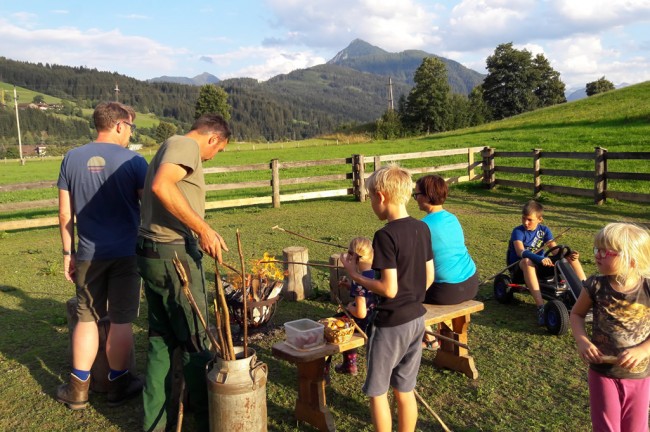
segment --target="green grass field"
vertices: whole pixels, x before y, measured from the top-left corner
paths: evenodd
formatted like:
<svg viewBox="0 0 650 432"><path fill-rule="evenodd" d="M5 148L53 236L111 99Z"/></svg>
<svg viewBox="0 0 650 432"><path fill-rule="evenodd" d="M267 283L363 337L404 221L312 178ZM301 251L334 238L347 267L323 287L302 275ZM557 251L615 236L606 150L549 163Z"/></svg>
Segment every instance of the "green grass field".
<svg viewBox="0 0 650 432"><path fill-rule="evenodd" d="M491 283L482 286L478 298L485 303L485 310L472 317L469 342L480 376L475 382L459 374L431 367L432 354L425 352L419 376L418 391L453 431L590 431L586 367L576 356L572 335L552 336L535 325L534 304L528 295L518 295L514 304L502 305L493 300ZM105 431L139 431L142 408L138 399L117 410L107 406L103 395L92 395L89 410L72 412L53 400L54 388L68 377L69 367L67 348L69 336L65 316L65 302L74 294L73 286L63 279L57 227L0 233L0 326L5 329L0 336L0 430ZM602 95L475 128L426 137L385 142L345 142L345 138L281 144L233 144L207 166L261 163L277 157L282 161L328 159L360 154L375 155L486 145L502 150L528 151L534 148L562 151L592 151L596 145L619 151L647 151L650 132L650 83L644 83ZM207 219L225 238L231 249L225 261L237 265L235 232L240 229L246 259L260 258L265 251L280 257L286 246L308 246L311 262L327 264L330 254L340 251L271 230L275 224L320 240L344 244L355 235L371 236L380 226L368 204L354 202L350 196L342 198L283 204L279 209L257 206L208 212ZM510 230L520 223L520 206L530 198L530 192L502 187L488 192L475 183L454 186L445 207L458 216L464 228L467 243L482 280L503 268ZM609 221L647 222L647 206L612 200L602 206L594 206L589 199L545 194L540 198L546 208L545 221L556 233L571 228L561 241L582 252L581 259L587 273L596 271L590 251L594 234ZM296 385L295 367L271 357L270 346L284 337L281 329L261 338L251 338L251 345L270 369L267 394L270 431L311 431L309 427L292 419ZM364 367L358 377L334 375L326 396L340 431L370 431L370 419L366 399L361 392ZM309 300L298 303L281 301L274 324L305 317L316 319L333 314L335 306L328 301L328 272L315 267L311 273L314 290ZM13 162L0 162L0 185L56 179L60 160L28 161L25 167ZM142 302L140 318L135 322L137 367L141 373L145 365L146 333L146 303ZM57 196L55 188L36 192L0 192L0 203ZM425 410L420 410L419 431L442 430ZM213 291L214 264L205 259L207 278ZM412 201L408 209L414 217L423 216ZM194 431L189 414L185 431ZM213 182L228 182L219 175ZM647 164L637 169L648 173Z"/></svg>
<svg viewBox="0 0 650 432"><path fill-rule="evenodd" d="M453 431L590 431L586 367L577 357L571 334L555 337L535 325L534 303L529 295L517 295L514 304L502 305L493 300L491 283L482 286L478 298L485 303L485 310L472 316L469 344L480 375L475 382L462 375L432 367L432 353L424 353L417 390ZM65 303L75 291L63 278L58 229L50 228L3 233L0 237L0 327L12 330L0 334L0 430L105 431L138 431L143 408L137 399L120 408L108 408L102 395L92 395L90 408L82 412L71 412L53 400L54 388L66 378L69 371L67 348L69 339L65 316ZM286 204L278 209L262 206L209 212L208 220L224 237L231 249L224 260L237 268L236 229L240 229L245 259L260 258L265 251L280 257L287 246L308 246L311 263L326 263L336 249L271 230L275 224L322 241L344 244L356 235L370 236L382 225L373 214L368 203L358 203L346 198ZM445 207L458 216L465 230L467 244L483 279L504 268L506 244L512 227L520 223L520 206L530 197L521 191L504 189L487 191L471 185L454 186ZM581 259L588 274L596 270L590 251L594 234L609 221L647 222L647 207L617 201L596 207L584 199L545 195L545 221L556 233L571 228L561 241L582 252ZM284 337L279 329L262 338L251 338L251 345L269 368L267 394L270 431L312 431L310 427L291 420L296 393L296 373L294 365L272 358L269 347ZM326 396L340 431L371 431L367 400L360 391L365 370L363 366L358 377L334 375ZM328 299L329 271L313 266L311 273L314 289L309 300L298 303L282 301L273 320L276 325L298 318L318 319L333 314L336 308ZM146 347L146 302L142 301L140 318L135 323L137 367L143 373ZM421 408L418 431L438 431L442 428ZM214 292L214 265L208 259L204 260L210 292ZM407 208L413 216L422 217L412 200ZM185 431L194 431L189 413Z"/></svg>

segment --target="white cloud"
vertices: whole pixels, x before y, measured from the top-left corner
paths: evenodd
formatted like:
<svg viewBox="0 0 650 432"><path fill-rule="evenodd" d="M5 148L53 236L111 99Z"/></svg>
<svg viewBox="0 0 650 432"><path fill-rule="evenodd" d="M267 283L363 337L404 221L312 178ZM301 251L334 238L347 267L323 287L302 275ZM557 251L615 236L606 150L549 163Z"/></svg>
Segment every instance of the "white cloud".
<svg viewBox="0 0 650 432"><path fill-rule="evenodd" d="M3 42L3 56L17 60L76 66L84 66L106 71L116 71L120 73L143 78L158 75L166 71L172 71L176 66L176 57L188 55L187 50L171 48L145 37L124 35L118 30L105 30L93 29L82 31L73 27L32 30L14 25L6 20L0 19L0 38Z"/></svg>
<svg viewBox="0 0 650 432"><path fill-rule="evenodd" d="M603 26L610 27L637 21L650 19L650 0L591 0L583 2L562 0L553 0L551 3L555 10L566 19L575 23L589 23L592 25L598 25L602 30Z"/></svg>
<svg viewBox="0 0 650 432"><path fill-rule="evenodd" d="M318 48L342 49L355 38L359 38L390 51L400 51L406 49L420 49L436 42L434 21L437 17L420 3L414 0L325 0L307 4L301 0L266 0L267 5L276 16L272 23L277 27L288 29L289 36L283 40ZM284 41L275 39L276 44Z"/></svg>
<svg viewBox="0 0 650 432"><path fill-rule="evenodd" d="M238 77L248 77L260 80L265 80L279 74L285 74L297 69L306 68L325 63L326 60L308 51L295 52L284 49L280 47L242 47L236 51L222 54L200 56L202 60L210 62L222 70L230 70L224 73L219 72L219 78L224 79ZM233 68L229 66L242 64L246 66Z"/></svg>

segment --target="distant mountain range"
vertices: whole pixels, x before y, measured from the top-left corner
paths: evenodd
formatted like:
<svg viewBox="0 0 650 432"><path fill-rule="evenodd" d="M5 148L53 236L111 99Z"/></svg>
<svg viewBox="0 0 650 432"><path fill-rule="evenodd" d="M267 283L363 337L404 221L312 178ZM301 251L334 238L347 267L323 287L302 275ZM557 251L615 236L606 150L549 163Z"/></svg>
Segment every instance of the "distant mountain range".
<svg viewBox="0 0 650 432"><path fill-rule="evenodd" d="M334 65L381 76L391 77L393 81L406 83L411 88L414 84L413 78L416 70L421 64L424 57L436 57L442 60L447 67L448 81L453 92L468 95L474 87L482 82L485 76L462 65L458 62L419 50L408 50L398 53L391 53L370 44L360 39L355 39L344 49L338 53L324 65L320 65L313 67L322 69L328 65ZM208 73L204 73L193 78L161 76L147 80L149 82L167 82L194 85L201 85L222 82L216 77ZM269 82L281 76L292 78L294 73L290 73L271 78Z"/></svg>
<svg viewBox="0 0 650 432"><path fill-rule="evenodd" d="M183 128L187 128L194 120L194 106L199 93L199 86L208 83L218 83L228 94L232 112L231 123L237 139L267 141L307 138L375 121L389 108L389 76L392 81L393 106L397 107L401 96L407 96L413 85L413 75L425 57L439 57L447 66L448 79L452 92L466 94L483 81L484 76L453 61L423 51L409 50L393 54L357 38L325 64L281 74L262 82L249 78L237 78L222 80L206 72L193 78L163 76L143 81L115 73L80 67L20 62L0 57L0 80L32 91L65 99L90 107L103 100L114 100L114 86L120 86L119 100L132 106L141 113L152 113Z"/></svg>
<svg viewBox="0 0 650 432"><path fill-rule="evenodd" d="M183 77L167 76L162 76L154 78L148 79L147 82L154 83L159 83L163 82L180 84L191 85L199 86L207 84L218 84L221 80L215 76L209 73L205 72L192 78Z"/></svg>

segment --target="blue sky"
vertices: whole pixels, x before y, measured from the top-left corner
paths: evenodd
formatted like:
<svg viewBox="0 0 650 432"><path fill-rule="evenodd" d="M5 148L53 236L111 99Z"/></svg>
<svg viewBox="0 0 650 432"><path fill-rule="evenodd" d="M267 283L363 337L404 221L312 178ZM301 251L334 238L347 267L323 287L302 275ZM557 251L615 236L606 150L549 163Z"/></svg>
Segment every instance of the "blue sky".
<svg viewBox="0 0 650 432"><path fill-rule="evenodd" d="M240 0L220 1L187 0L180 2L143 1L84 2L65 0L32 0L24 1L4 0L0 5L0 56L23 61L90 67L143 79L165 75L193 77L206 71L220 78L249 77L264 80L279 74L324 63L358 37L390 52L419 49L455 60L472 69L485 73L485 60L500 43L513 42L517 48L545 54L569 89L583 88L586 83L604 76L616 84L650 80L650 0L259 0Z"/></svg>

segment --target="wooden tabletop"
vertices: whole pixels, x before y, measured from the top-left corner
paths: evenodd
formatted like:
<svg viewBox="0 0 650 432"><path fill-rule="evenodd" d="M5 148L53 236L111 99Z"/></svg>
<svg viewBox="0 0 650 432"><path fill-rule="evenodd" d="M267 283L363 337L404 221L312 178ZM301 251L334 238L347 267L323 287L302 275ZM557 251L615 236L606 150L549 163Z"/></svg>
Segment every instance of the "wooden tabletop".
<svg viewBox="0 0 650 432"><path fill-rule="evenodd" d="M272 350L272 354L276 357L295 363L303 363L326 357L332 355L363 346L365 342L364 338L355 333L349 341L339 344L327 343L314 349L305 351L296 349L290 346L283 341L273 345Z"/></svg>

